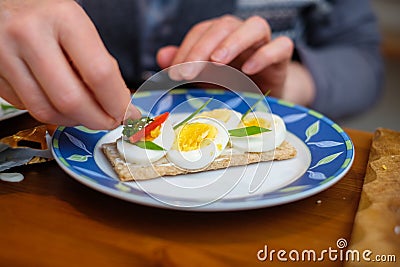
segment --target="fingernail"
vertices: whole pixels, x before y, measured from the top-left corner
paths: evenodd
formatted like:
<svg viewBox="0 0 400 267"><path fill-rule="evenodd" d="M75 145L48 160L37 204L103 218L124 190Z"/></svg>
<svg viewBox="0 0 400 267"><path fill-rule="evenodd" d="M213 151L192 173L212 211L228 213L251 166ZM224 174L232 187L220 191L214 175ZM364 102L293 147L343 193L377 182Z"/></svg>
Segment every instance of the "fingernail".
<svg viewBox="0 0 400 267"><path fill-rule="evenodd" d="M172 80L177 81L181 81L184 79L181 76L181 75L178 70L177 67L172 67L168 72L169 78Z"/></svg>
<svg viewBox="0 0 400 267"><path fill-rule="evenodd" d="M211 59L215 61L222 62L227 58L228 54L228 50L225 48L221 48L216 51L211 55Z"/></svg>
<svg viewBox="0 0 400 267"><path fill-rule="evenodd" d="M141 117L141 113L136 107L131 104L130 104L127 110L125 118L126 119L130 118L131 119L137 119Z"/></svg>
<svg viewBox="0 0 400 267"><path fill-rule="evenodd" d="M247 74L254 74L255 70L256 72L257 67L257 63L253 61L249 61L245 63L242 67L242 71Z"/></svg>
<svg viewBox="0 0 400 267"><path fill-rule="evenodd" d="M196 74L195 73L195 69L193 65L194 64L185 64L185 66L182 66L180 72L180 73L184 79L189 80L194 78Z"/></svg>

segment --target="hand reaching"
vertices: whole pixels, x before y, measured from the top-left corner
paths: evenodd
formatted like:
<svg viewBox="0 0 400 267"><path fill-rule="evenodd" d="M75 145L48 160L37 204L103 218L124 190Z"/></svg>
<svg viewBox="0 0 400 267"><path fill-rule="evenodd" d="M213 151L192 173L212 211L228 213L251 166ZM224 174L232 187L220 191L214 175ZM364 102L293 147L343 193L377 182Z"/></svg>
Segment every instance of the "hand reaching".
<svg viewBox="0 0 400 267"><path fill-rule="evenodd" d="M283 36L271 40L271 29L265 19L257 16L251 17L244 21L233 16L227 15L222 17L202 22L194 26L188 33L179 47L171 46L160 49L157 56L158 63L163 68L182 63L196 61L208 61L227 64L239 69L251 77L263 92L270 90L272 95L303 104L309 104L313 97L313 90L311 78L304 67L291 62L294 46L292 40ZM170 76L175 79L193 79L200 71L194 64L187 68L174 69ZM305 76L300 80L306 82L305 87L299 86L287 87L293 84L293 78L288 75ZM298 99L299 94L304 99Z"/></svg>
<svg viewBox="0 0 400 267"><path fill-rule="evenodd" d="M116 62L106 50L93 24L80 6L72 0L0 0L0 96L17 107L28 109L31 115L42 122L68 126L81 124L93 129L108 129L116 127L121 122L128 107L129 117L139 117L139 112L130 104L130 93L123 80Z"/></svg>

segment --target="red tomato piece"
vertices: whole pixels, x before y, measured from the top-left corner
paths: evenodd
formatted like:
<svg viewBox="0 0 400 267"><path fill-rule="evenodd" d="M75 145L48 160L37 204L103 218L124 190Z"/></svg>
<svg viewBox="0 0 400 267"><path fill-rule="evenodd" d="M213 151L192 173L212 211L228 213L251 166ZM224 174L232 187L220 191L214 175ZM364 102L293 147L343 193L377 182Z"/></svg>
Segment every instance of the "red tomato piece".
<svg viewBox="0 0 400 267"><path fill-rule="evenodd" d="M151 131L158 127L160 125L165 122L169 115L169 112L166 112L154 118L154 120L147 125L141 130L136 133L129 138L130 143L134 143L141 140L144 137L149 135Z"/></svg>

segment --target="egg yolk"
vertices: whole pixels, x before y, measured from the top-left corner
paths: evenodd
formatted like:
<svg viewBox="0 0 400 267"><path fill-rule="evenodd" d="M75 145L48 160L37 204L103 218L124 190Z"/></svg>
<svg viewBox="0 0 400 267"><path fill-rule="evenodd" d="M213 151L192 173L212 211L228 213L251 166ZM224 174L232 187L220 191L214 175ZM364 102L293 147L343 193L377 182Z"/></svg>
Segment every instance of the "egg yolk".
<svg viewBox="0 0 400 267"><path fill-rule="evenodd" d="M148 134L145 138L146 141L152 141L160 135L161 131L161 126L158 126Z"/></svg>
<svg viewBox="0 0 400 267"><path fill-rule="evenodd" d="M190 123L182 127L178 136L177 144L180 151L190 151L199 149L204 141L208 139L209 140L214 140L218 132L216 128L212 125L207 124L203 123Z"/></svg>
<svg viewBox="0 0 400 267"><path fill-rule="evenodd" d="M244 126L246 127L255 126L265 128L270 128L270 123L264 119L262 118L251 118L249 119L245 119L243 122Z"/></svg>

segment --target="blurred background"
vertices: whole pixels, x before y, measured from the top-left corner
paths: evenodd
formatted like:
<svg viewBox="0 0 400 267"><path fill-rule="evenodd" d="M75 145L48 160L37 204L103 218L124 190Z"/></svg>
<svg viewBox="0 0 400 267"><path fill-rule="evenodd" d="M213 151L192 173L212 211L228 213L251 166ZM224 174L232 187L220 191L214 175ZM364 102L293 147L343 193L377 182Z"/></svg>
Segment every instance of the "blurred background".
<svg viewBox="0 0 400 267"><path fill-rule="evenodd" d="M349 127L362 130L373 131L379 127L384 127L400 131L400 14L400 0L371 0L378 19L383 39L382 46L382 52L384 56L386 72L385 73L385 82L382 96L377 103L368 111L357 116L340 120L335 120L343 127Z"/></svg>

